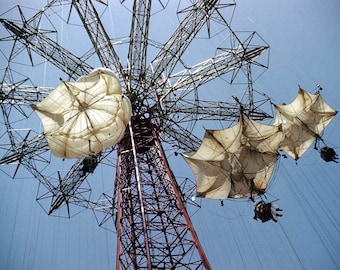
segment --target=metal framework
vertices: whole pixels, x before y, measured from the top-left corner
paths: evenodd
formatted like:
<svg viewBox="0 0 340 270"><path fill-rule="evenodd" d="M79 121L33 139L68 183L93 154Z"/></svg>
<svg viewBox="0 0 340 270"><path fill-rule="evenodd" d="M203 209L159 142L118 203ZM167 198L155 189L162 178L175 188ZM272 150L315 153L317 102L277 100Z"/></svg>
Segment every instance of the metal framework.
<svg viewBox="0 0 340 270"><path fill-rule="evenodd" d="M123 65L117 52L113 40L109 37L95 4L101 5L103 1L79 0L70 2L69 17L72 10L76 11L93 47L87 54L78 57L49 36L55 29L41 31L39 25L45 13L66 3L54 0L29 19L25 18L22 8L18 7L20 21L1 17L0 21L11 36L1 39L14 41L8 56L8 64L1 79L0 102L8 143L1 144L2 155L0 159L0 166L14 164L18 165L11 176L15 177L20 166L28 170L41 184L37 197L39 201L48 200L49 206L47 213L52 214L65 206L70 216L70 205L89 208L102 215L99 221L101 225L113 218L118 237L116 269L211 269L186 208L185 198L170 168L162 144L173 145L176 151L196 149L200 141L192 132L197 120L229 120L238 117L241 104L244 110L254 119L263 119L271 116L260 110L253 98L252 79L252 66L266 67L260 60L270 47L254 32L249 32L244 39L233 31L220 11L225 8L233 8L234 4L222 4L215 0L206 1L198 0L181 11L185 16L168 40L162 46L149 38L152 5L150 0L134 0L131 10L132 17L128 43L127 66ZM51 89L32 86L28 78L17 79L12 63L23 51L27 51L30 61L33 66L33 53L39 55L67 75L69 79L76 79L94 69L86 60L95 55L102 66L112 69L120 79L126 94L132 102L133 115L124 137L115 148L106 149L98 156L75 160L66 174L61 174L58 170L54 176L46 175L43 169L53 162L47 156L48 146L43 133L28 129L22 130L16 126L18 114L24 120L30 117L32 113L30 106L46 97ZM217 48L217 54L211 58L175 73L174 69L183 63L182 57L203 26L207 26L209 38L211 23L222 25L231 44ZM247 79L247 87L245 91L245 102L235 97L235 102L202 100L198 97L198 90L207 83L230 74L229 78L232 83L239 73L244 73ZM92 188L86 186L87 179L94 171L98 164L107 162L116 153L116 174L114 194L105 193L97 200L87 197ZM148 51L157 47L159 51L152 61L148 64Z"/></svg>
<svg viewBox="0 0 340 270"><path fill-rule="evenodd" d="M125 137L119 145L117 163L117 205L119 205L117 212L117 230L118 240L116 269L210 269L209 263L204 253L185 207L185 203L173 174L169 167L155 128L150 118L141 118L136 115L132 120ZM198 251L199 257L194 253Z"/></svg>

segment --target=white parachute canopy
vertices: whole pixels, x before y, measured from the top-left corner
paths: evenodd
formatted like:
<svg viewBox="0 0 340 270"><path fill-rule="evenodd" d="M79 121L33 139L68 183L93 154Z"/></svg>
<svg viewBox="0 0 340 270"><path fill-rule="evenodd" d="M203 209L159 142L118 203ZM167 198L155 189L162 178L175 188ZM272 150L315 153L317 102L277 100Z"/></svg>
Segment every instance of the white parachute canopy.
<svg viewBox="0 0 340 270"><path fill-rule="evenodd" d="M308 149L315 140L320 137L320 135L334 117L338 113L324 101L319 93L313 94L306 91L300 88L297 96L292 103L285 105L275 105L276 115L274 125L281 125L285 136L279 147L290 156L296 160L300 158Z"/></svg>
<svg viewBox="0 0 340 270"><path fill-rule="evenodd" d="M195 174L197 189L197 196L212 199L218 199L237 198L264 193L274 169L278 156L279 143L283 140L283 134L280 126L272 126L259 123L250 119L246 115L241 114L239 121L234 127L221 130L207 130L200 146L196 152L183 153L184 158Z"/></svg>
<svg viewBox="0 0 340 270"><path fill-rule="evenodd" d="M122 95L122 90L118 79L111 70L104 68L98 68L93 71L87 76L82 76L75 82L63 82L56 87L46 98L33 107L43 123L44 133L51 151L55 156L65 158L81 158L96 154L103 150L116 144L123 136L127 125L130 120L131 114L131 104L128 98Z"/></svg>

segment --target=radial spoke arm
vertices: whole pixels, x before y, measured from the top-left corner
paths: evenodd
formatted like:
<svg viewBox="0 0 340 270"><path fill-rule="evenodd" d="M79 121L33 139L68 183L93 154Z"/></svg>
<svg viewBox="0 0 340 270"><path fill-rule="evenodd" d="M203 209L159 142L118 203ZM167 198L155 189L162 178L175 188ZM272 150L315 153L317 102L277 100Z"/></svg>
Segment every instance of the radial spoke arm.
<svg viewBox="0 0 340 270"><path fill-rule="evenodd" d="M92 2L88 0L82 0L80 1L72 1L72 5L75 7L82 22L95 49L97 55L102 65L115 71L119 74L122 74L122 68L119 57L115 50L107 33L102 23L99 15Z"/></svg>
<svg viewBox="0 0 340 270"><path fill-rule="evenodd" d="M169 81L174 80L176 81L174 83L167 92L162 95L161 99L166 98L169 94L178 90L183 90L188 93L196 89L200 86L208 82L229 72L232 72L236 75L238 71L241 67L250 63L255 59L261 55L268 47L266 46L262 46L246 50L240 47L228 50L207 60L193 66L189 69L186 69L170 76ZM233 81L234 74L232 78Z"/></svg>
<svg viewBox="0 0 340 270"><path fill-rule="evenodd" d="M134 5L132 14L132 18L130 36L131 38L129 47L128 58L131 68L129 71L131 76L136 72L139 74L144 74L146 69L146 58L148 42L148 38L149 24L151 8L151 1L144 1L140 0L138 1L134 1Z"/></svg>
<svg viewBox="0 0 340 270"><path fill-rule="evenodd" d="M207 101L187 99L176 99L174 100L168 100L163 103L163 111L165 115L169 118L176 118L176 121L181 123L201 120L228 121L231 119L237 119L239 116L241 108L239 103L237 102ZM258 108L253 109L242 106L243 112L248 115L254 120L262 120L266 118L273 118L269 115ZM266 100L261 102L263 103L268 100Z"/></svg>
<svg viewBox="0 0 340 270"><path fill-rule="evenodd" d="M11 146L16 150L13 152L9 152L6 156L6 153L0 160L0 165L13 164L21 164L22 160L25 160L32 157L32 155L38 156L45 152L49 150L48 147L47 143L42 134L40 134L37 136L32 138L28 138L28 137L29 132L26 137L19 143Z"/></svg>
<svg viewBox="0 0 340 270"><path fill-rule="evenodd" d="M183 150L186 151L192 151L197 150L200 144L201 144L201 140L197 137L191 132L187 129L181 126L175 119L172 120L165 120L162 125L161 130L160 137L161 135L161 140L173 146L177 146L178 148Z"/></svg>
<svg viewBox="0 0 340 270"><path fill-rule="evenodd" d="M25 137L20 142L12 146L12 151L7 152L0 160L0 165L13 165L17 164L17 167L14 173L13 178L15 177L20 165L27 169L35 178L47 188L52 188L52 186L45 176L41 174L39 170L36 166L36 162L42 162L48 164L49 161L45 158L43 154L48 151L47 143L42 134L37 134L39 136L29 137L31 131L28 131ZM12 130L10 136L13 136ZM13 129L13 134L15 131Z"/></svg>
<svg viewBox="0 0 340 270"><path fill-rule="evenodd" d="M56 188L52 184L50 185L54 187L49 190L50 194L51 193L50 197L52 197L51 206L48 213L51 214L56 211L61 207L66 204L68 208L69 199L72 198L72 203L82 207L88 208L90 204L94 204L83 197L80 188L84 181L85 181L89 174L93 173L97 165L105 159L109 154L113 152L114 148L108 148L99 155L97 156L90 156L83 159L77 159L70 169L64 177L59 179L59 184ZM37 200L46 198L46 193L40 199L38 196Z"/></svg>
<svg viewBox="0 0 340 270"><path fill-rule="evenodd" d="M0 19L0 21L5 27L8 31L12 33L14 39L18 40L26 46L29 50L33 50L35 52L39 55L48 60L57 67L61 70L68 74L70 78L77 78L82 75L90 72L93 68L89 65L82 61L82 59L76 56L51 39L46 35L37 29L25 23L21 27L16 22L5 19Z"/></svg>
<svg viewBox="0 0 340 270"><path fill-rule="evenodd" d="M204 25L207 21L207 17L208 19L214 11L217 0L213 0L205 1L201 0L196 3L178 27L170 38L165 44L158 54L152 62L153 65L155 65L153 77L156 81L166 70L167 74L166 77L171 73L182 55L196 35Z"/></svg>
<svg viewBox="0 0 340 270"><path fill-rule="evenodd" d="M44 98L51 92L52 88L38 86L38 87L30 85L26 85L21 82L17 84L1 84L1 91L0 102L3 105L8 104L12 106L16 106L23 105L29 106L35 104L40 101Z"/></svg>
<svg viewBox="0 0 340 270"><path fill-rule="evenodd" d="M227 102L207 101L197 101L189 99L181 99L179 100L168 100L163 103L164 111L168 116L172 115L172 117L177 117L179 118L175 121L182 122L201 120L226 120L230 117L235 119L239 115L240 109L240 105L236 103Z"/></svg>

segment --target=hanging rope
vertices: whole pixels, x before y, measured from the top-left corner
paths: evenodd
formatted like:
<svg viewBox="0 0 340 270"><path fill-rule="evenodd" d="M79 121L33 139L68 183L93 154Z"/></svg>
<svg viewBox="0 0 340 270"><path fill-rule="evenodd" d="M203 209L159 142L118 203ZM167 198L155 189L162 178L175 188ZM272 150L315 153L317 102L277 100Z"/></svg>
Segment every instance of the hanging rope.
<svg viewBox="0 0 340 270"><path fill-rule="evenodd" d="M295 256L299 262L302 268L303 269L307 269L303 262L298 254L298 253L293 244L288 236L288 235L284 229L281 223L279 222L280 227L285 237L294 253Z"/></svg>
<svg viewBox="0 0 340 270"><path fill-rule="evenodd" d="M337 258L339 254L335 251L340 249L338 243L336 243L333 234L332 236L324 223L320 218L318 214L313 208L304 194L300 188L295 182L293 178L288 171L284 169L285 174L287 175L286 180L288 182L288 186L292 194L298 203L313 229L315 233L318 237L320 241L329 255L332 261L335 265L339 265L339 262L337 262L340 258Z"/></svg>

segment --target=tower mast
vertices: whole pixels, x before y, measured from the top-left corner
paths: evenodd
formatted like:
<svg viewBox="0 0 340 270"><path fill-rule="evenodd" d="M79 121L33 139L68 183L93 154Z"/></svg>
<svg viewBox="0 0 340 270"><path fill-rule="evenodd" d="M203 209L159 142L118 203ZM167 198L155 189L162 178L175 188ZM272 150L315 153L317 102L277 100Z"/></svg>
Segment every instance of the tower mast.
<svg viewBox="0 0 340 270"><path fill-rule="evenodd" d="M117 185L118 189L116 201L117 205L116 227L118 236L116 269L211 269L210 265L201 245L185 207L182 195L172 172L168 164L155 127L151 121L151 117L138 117L133 117L125 136L119 144L117 164Z"/></svg>

